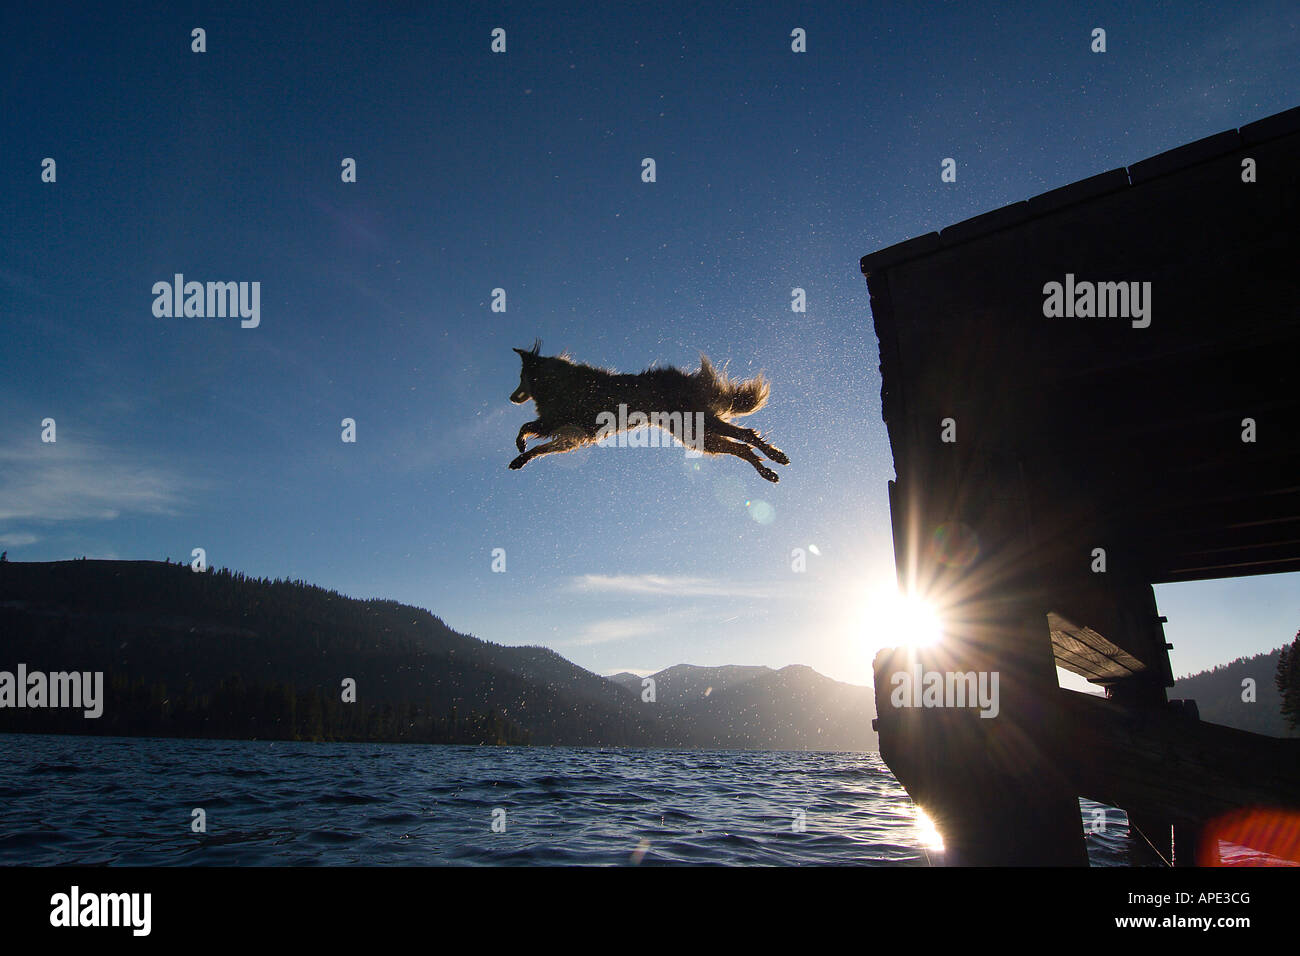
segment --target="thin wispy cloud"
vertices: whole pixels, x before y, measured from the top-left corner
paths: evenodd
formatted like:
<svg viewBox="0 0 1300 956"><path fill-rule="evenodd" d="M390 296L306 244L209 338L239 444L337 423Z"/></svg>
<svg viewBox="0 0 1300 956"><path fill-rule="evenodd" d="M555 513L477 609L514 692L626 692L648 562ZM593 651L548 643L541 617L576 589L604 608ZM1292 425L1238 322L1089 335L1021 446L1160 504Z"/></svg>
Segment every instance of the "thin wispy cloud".
<svg viewBox="0 0 1300 956"><path fill-rule="evenodd" d="M634 641L651 647L666 637L688 633L701 633L716 625L718 614L706 608L676 607L651 613L638 613L599 618L583 623L572 636L555 643L554 647L588 647L625 641Z"/></svg>
<svg viewBox="0 0 1300 956"><path fill-rule="evenodd" d="M586 647L631 639L638 639L661 635L670 629L670 624L662 619L639 616L637 617L609 618L589 622L573 637L557 643L560 647ZM672 626L678 626L680 622L674 622Z"/></svg>
<svg viewBox="0 0 1300 956"><path fill-rule="evenodd" d="M191 491L195 486L166 468L131 460L127 455L98 444L66 440L48 444L0 448L0 521L45 521L112 520L124 514L178 515L185 503L185 491Z"/></svg>
<svg viewBox="0 0 1300 956"><path fill-rule="evenodd" d="M6 534L0 533L0 546L9 547L20 547L36 543L39 539L36 535L25 533L16 533Z"/></svg>
<svg viewBox="0 0 1300 956"><path fill-rule="evenodd" d="M639 575L612 575L588 574L575 577L570 584L574 589L584 593L635 596L688 598L699 597L754 598L771 598L774 588L769 584L730 582L701 577L643 574Z"/></svg>

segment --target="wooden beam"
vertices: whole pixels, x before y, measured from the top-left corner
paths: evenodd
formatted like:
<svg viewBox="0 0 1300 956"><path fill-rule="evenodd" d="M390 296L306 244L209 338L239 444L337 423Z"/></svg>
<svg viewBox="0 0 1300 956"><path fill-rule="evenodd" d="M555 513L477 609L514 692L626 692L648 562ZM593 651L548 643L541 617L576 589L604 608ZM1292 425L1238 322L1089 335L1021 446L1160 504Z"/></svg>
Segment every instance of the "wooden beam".
<svg viewBox="0 0 1300 956"><path fill-rule="evenodd" d="M1071 775L1080 796L1172 823L1199 824L1241 808L1264 807L1300 809L1300 739L1273 738L1188 718L1168 708L1127 709L1101 697L1061 690L1061 710L1073 730L1070 751Z"/></svg>

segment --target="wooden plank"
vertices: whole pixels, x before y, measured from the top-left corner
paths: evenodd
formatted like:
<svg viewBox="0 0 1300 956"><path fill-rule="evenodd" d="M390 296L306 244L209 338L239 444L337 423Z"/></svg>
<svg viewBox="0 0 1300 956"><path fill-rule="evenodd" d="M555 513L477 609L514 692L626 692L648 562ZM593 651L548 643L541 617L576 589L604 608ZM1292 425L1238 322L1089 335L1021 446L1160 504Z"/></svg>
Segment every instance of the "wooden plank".
<svg viewBox="0 0 1300 956"><path fill-rule="evenodd" d="M1130 677L1146 669L1146 665L1093 629L1078 625L1053 611L1048 617L1054 656L1057 666L1098 683L1120 680Z"/></svg>

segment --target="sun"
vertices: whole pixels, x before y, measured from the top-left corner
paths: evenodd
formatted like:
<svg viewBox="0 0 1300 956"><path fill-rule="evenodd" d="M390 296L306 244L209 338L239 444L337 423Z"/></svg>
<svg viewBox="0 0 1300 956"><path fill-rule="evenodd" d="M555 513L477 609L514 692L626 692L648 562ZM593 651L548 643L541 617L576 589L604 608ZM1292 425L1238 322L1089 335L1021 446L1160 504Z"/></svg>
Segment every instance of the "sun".
<svg viewBox="0 0 1300 956"><path fill-rule="evenodd" d="M901 592L894 577L890 574L846 582L837 605L839 611L835 629L842 638L847 671L852 671L858 684L871 685L874 680L874 660L880 651L889 648L933 648L942 643L946 635L946 606L922 594Z"/></svg>
<svg viewBox="0 0 1300 956"><path fill-rule="evenodd" d="M873 644L879 647L930 647L939 643L943 636L943 620L933 604L919 596L900 593L896 590L884 590L873 595L868 599L864 617Z"/></svg>

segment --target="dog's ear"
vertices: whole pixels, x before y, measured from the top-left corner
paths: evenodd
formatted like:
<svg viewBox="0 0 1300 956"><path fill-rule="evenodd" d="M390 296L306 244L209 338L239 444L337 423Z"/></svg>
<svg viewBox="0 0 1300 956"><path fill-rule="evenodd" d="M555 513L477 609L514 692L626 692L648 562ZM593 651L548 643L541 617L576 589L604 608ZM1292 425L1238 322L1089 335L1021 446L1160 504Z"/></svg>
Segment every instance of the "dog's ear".
<svg viewBox="0 0 1300 956"><path fill-rule="evenodd" d="M521 358L524 358L529 354L522 349L516 348L511 349L516 352Z"/></svg>

